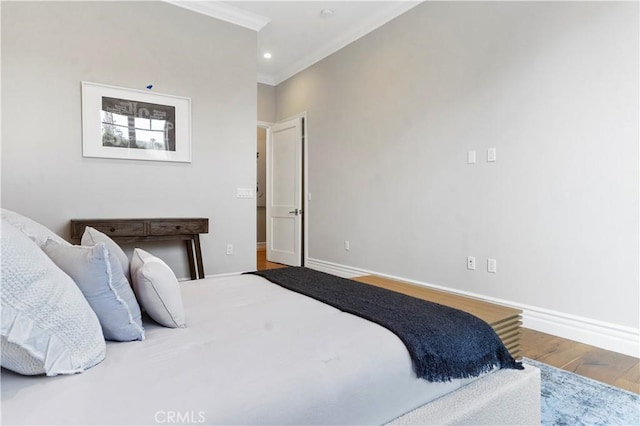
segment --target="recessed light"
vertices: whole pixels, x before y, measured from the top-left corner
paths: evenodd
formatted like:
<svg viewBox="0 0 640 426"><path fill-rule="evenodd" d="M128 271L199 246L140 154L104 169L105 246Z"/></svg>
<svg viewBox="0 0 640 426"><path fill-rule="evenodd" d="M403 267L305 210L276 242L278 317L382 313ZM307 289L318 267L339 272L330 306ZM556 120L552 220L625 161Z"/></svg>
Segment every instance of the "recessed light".
<svg viewBox="0 0 640 426"><path fill-rule="evenodd" d="M266 59L270 59L272 58L272 54L268 52L265 52L263 56Z"/></svg>
<svg viewBox="0 0 640 426"><path fill-rule="evenodd" d="M330 9L322 9L320 13L321 17L325 18L329 18L330 17L334 14L334 10Z"/></svg>

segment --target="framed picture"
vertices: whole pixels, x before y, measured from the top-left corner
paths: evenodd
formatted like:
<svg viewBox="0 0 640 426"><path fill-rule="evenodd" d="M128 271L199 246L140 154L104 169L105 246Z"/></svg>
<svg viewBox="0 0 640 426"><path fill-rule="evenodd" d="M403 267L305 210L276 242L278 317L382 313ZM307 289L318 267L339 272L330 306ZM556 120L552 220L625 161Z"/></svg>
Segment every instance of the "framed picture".
<svg viewBox="0 0 640 426"><path fill-rule="evenodd" d="M122 88L87 82L82 83L83 156L87 157L180 162L191 162L191 102L189 98L160 94L154 92Z"/></svg>

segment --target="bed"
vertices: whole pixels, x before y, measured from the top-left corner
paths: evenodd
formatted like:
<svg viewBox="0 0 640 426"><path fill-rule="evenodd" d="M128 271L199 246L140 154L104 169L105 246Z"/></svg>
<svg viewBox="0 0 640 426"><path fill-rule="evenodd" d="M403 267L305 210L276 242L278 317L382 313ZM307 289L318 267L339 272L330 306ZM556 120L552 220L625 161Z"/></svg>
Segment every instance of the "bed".
<svg viewBox="0 0 640 426"><path fill-rule="evenodd" d="M239 275L179 283L187 327L167 328L148 318L144 318L145 340L125 342L107 342L104 360L80 374L47 376L24 376L2 368L2 424L226 424L295 425L319 424L538 424L540 420L539 370L528 366L523 370L498 370L475 377L434 383L417 377L407 349L398 336L381 326L253 275Z"/></svg>

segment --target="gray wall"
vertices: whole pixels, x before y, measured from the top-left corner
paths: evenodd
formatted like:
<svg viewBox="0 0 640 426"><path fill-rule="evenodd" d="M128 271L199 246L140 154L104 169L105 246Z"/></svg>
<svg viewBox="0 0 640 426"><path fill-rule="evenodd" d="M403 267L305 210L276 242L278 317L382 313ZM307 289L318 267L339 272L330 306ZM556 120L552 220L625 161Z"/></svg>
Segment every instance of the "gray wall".
<svg viewBox="0 0 640 426"><path fill-rule="evenodd" d="M259 121L271 123L276 122L276 87L260 83L257 84L258 98L258 105L257 116Z"/></svg>
<svg viewBox="0 0 640 426"><path fill-rule="evenodd" d="M266 129L258 127L257 130L257 151L258 155L257 162L257 186L258 190L256 195L257 215L257 237L256 241L259 243L266 243Z"/></svg>
<svg viewBox="0 0 640 426"><path fill-rule="evenodd" d="M277 119L308 111L309 159L309 258L368 270L637 329L639 320L638 39L638 4L599 2L427 2L277 86ZM497 163L486 163L486 148L497 147ZM467 271L465 260L469 254L477 257L477 271ZM486 258L497 258L497 274L486 272ZM467 150L477 150L478 164L466 165ZM343 250L343 240L350 240L350 251Z"/></svg>
<svg viewBox="0 0 640 426"><path fill-rule="evenodd" d="M258 175L258 183L263 182L261 186L263 197L256 200L257 208L257 242L262 243L266 243L266 193L263 191L266 190L266 130L263 128L258 128L257 137L257 150L260 154L257 171ZM260 83L258 83L257 87L258 109L257 114L258 120L267 123L272 123L276 122L276 87Z"/></svg>
<svg viewBox="0 0 640 426"><path fill-rule="evenodd" d="M256 208L254 200L236 199L236 187L254 187L256 174L255 156L256 88L256 33L251 31L161 2L2 2L2 206L32 217L67 238L70 218L131 217L209 217L211 230L202 240L206 275L255 269ZM81 85L82 80L144 90L145 85L153 84L156 92L188 97L192 99L192 164L82 158ZM166 260L180 278L189 276L182 243L146 246ZM226 243L234 243L234 255L225 255Z"/></svg>

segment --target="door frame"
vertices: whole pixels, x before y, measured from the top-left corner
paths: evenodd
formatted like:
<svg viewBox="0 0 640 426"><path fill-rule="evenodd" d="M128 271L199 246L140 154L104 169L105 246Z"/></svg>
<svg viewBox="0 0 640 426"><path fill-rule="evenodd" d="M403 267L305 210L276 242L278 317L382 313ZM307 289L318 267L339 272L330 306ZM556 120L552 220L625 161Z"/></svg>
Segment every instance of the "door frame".
<svg viewBox="0 0 640 426"><path fill-rule="evenodd" d="M269 143L272 136L271 131L272 126L278 123L287 121L299 118L303 118L303 123L302 136L303 140L302 153L302 180L301 184L302 192L302 207L303 211L302 220L302 228L301 243L302 251L301 266L305 266L308 262L309 257L308 253L309 239L309 234L308 230L309 226L309 194L308 187L309 183L308 176L308 125L307 112L305 111L283 119L276 122L257 121L257 127L266 128L266 138ZM257 207L257 197L256 199L256 209ZM269 244L268 239L265 244ZM268 152L265 154L268 156Z"/></svg>

